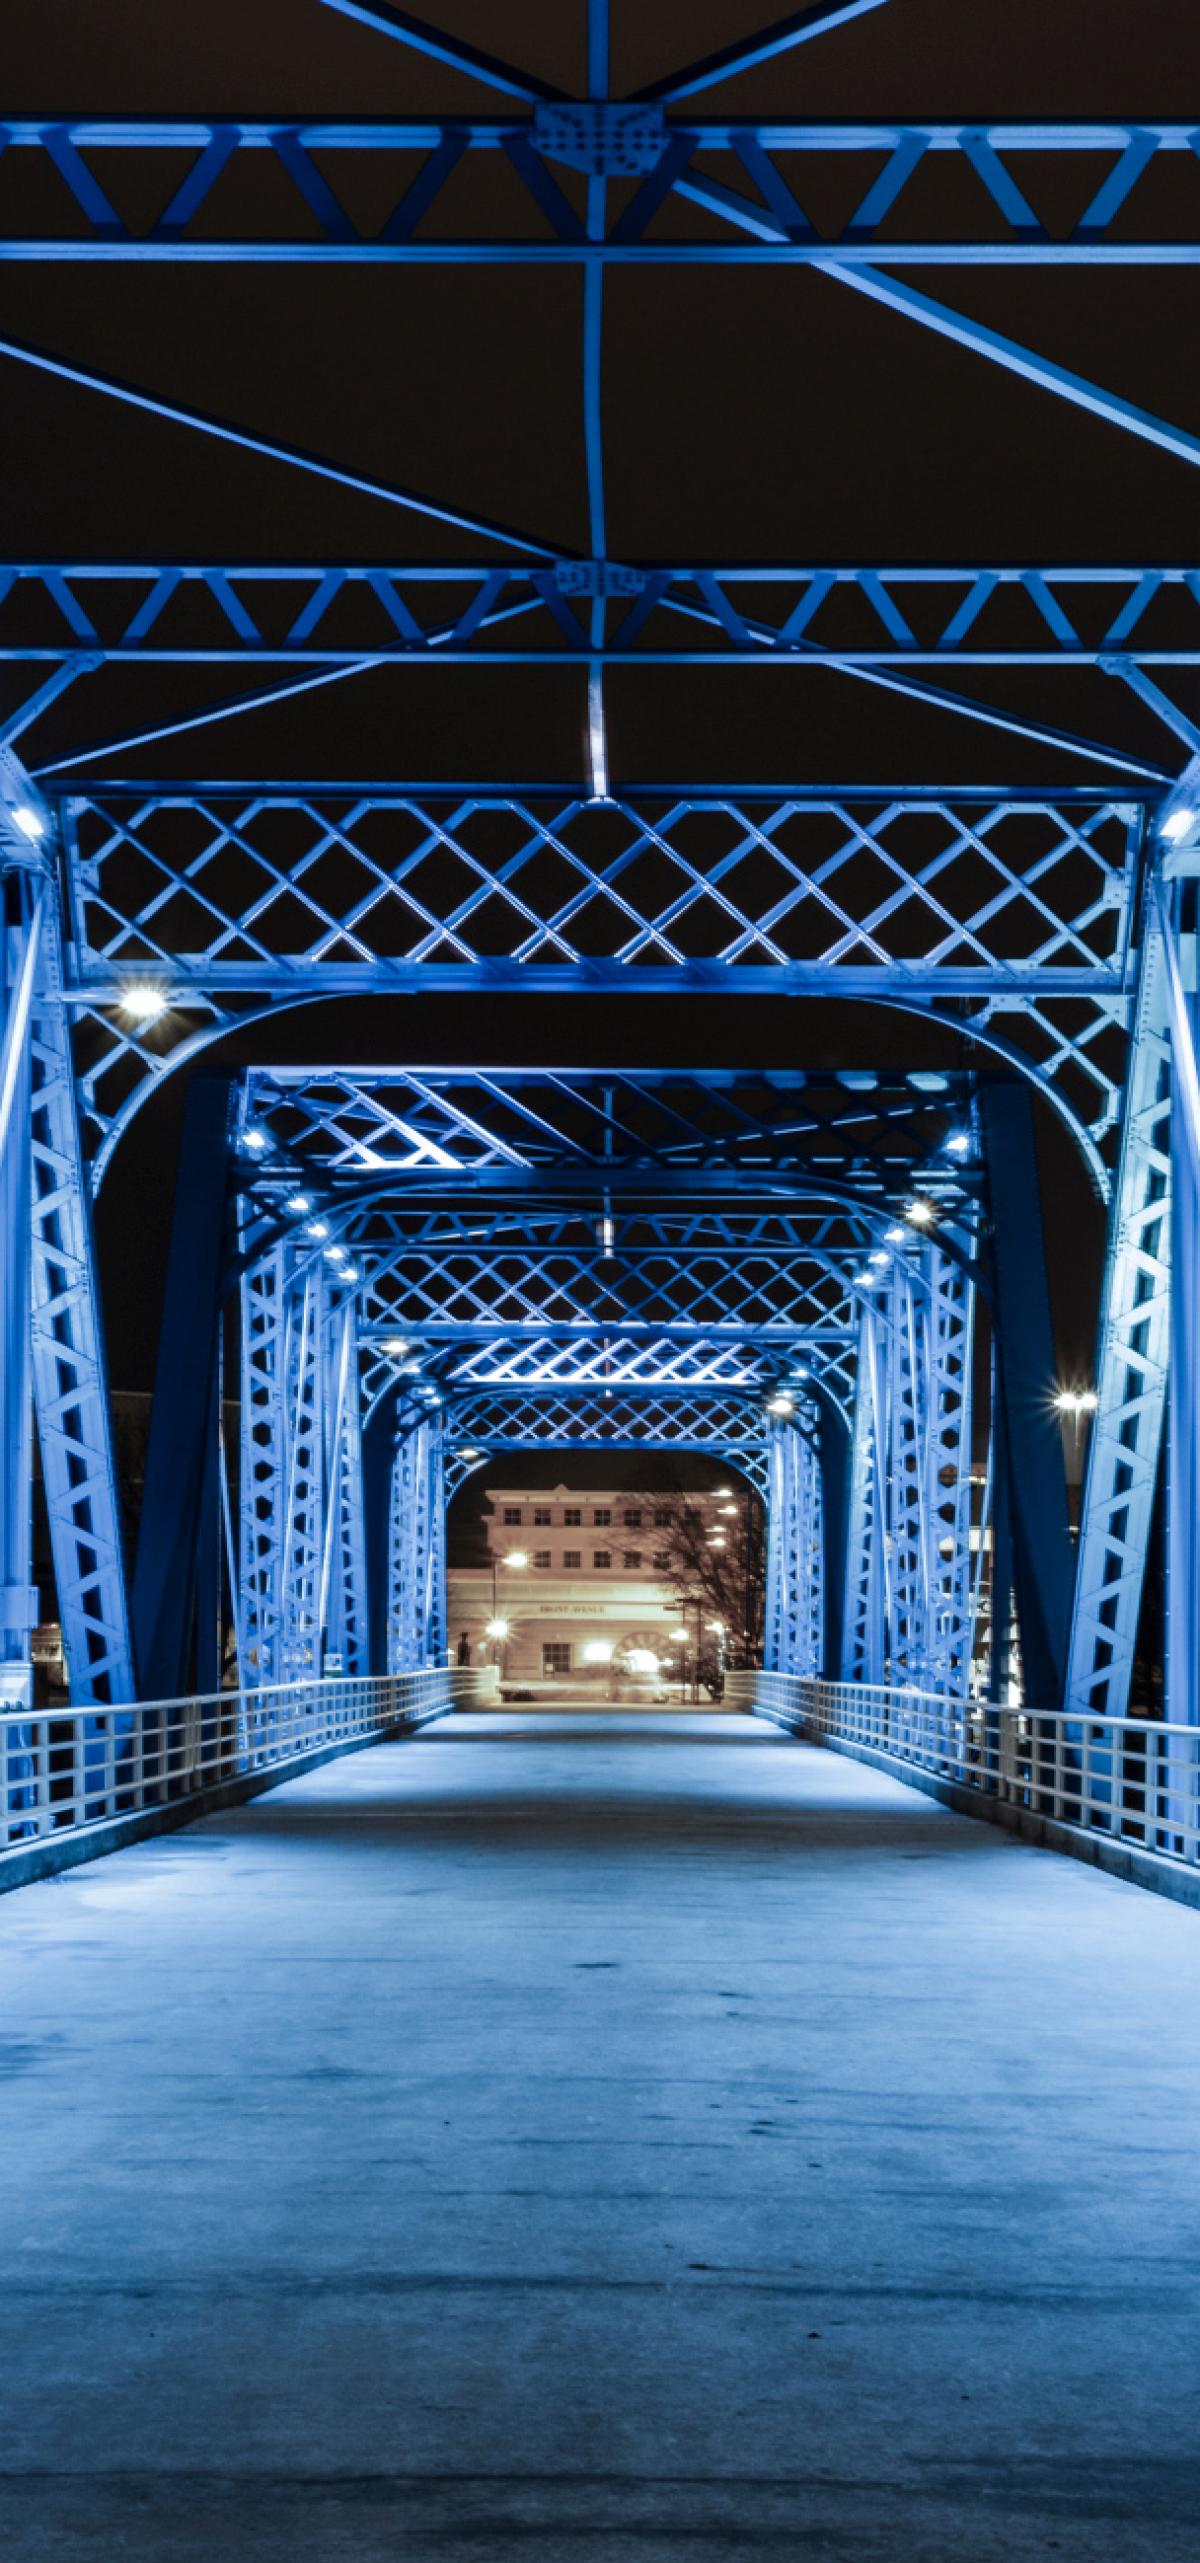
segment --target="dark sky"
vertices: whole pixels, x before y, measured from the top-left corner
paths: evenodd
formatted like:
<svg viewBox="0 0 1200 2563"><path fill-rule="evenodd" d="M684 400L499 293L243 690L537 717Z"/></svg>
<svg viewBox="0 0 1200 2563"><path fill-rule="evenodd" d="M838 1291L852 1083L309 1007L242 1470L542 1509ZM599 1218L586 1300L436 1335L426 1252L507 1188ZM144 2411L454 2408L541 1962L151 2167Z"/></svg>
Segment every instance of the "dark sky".
<svg viewBox="0 0 1200 2563"><path fill-rule="evenodd" d="M1200 560L1196 472L804 270L620 270L605 295L604 410L610 556L615 558ZM7 265L0 287L4 332L505 522L566 551L588 549L580 392L580 281L572 270L76 266ZM204 440L2 361L7 467L0 480L4 557L486 558L479 541ZM1173 0L892 0L863 20L706 96L705 113L1090 117L1182 114L1199 93L1200 12ZM215 0L189 11L148 0L60 0L9 15L3 96L7 112L493 113L496 95L309 0ZM620 671L607 684L614 780L1050 782L1094 779L1056 755L822 671ZM161 776L580 777L583 674L405 666L166 743L120 769ZM1196 270L940 272L927 288L1200 433ZM694 1003L451 999L356 1009L352 1046L408 1059L696 1058L700 1028ZM178 1097L169 1093L120 1152L100 1210L101 1235L113 1281L113 1369L122 1385L147 1378ZM704 1007L704 1056L850 1064L963 1056L954 1036L872 1008L737 1000ZM142 669L87 678L24 740L32 764L261 683L262 672ZM613 87L619 95L772 19L766 0L614 0ZM425 17L578 93L585 77L583 0L428 0ZM1101 1229L1085 1177L1047 1118L1045 1161L1064 1367L1085 1370ZM1105 678L986 673L991 699L1163 758L1162 729ZM233 1044L236 1055L338 1054L346 1021L327 1007ZM472 168L456 214L464 230L512 230L529 217L493 168ZM30 176L11 152L0 165L0 222L28 215ZM3 670L6 703L26 684Z"/></svg>

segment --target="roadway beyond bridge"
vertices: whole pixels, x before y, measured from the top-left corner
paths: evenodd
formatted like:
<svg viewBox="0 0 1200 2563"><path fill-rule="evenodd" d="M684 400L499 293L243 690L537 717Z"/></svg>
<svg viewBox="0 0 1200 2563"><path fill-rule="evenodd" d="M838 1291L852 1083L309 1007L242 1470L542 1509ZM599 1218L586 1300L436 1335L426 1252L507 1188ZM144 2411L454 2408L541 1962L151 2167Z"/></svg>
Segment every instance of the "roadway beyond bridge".
<svg viewBox="0 0 1200 2563"><path fill-rule="evenodd" d="M7 1899L3 2008L5 2259L0 2538L11 2563L284 2563L425 2563L681 2563L681 2558L854 2557L855 2563L1182 2562L1196 2553L1197 2181L1196 1920L1175 1904L951 1814L891 1779L740 1717L471 1717L313 1770L265 1797Z"/></svg>

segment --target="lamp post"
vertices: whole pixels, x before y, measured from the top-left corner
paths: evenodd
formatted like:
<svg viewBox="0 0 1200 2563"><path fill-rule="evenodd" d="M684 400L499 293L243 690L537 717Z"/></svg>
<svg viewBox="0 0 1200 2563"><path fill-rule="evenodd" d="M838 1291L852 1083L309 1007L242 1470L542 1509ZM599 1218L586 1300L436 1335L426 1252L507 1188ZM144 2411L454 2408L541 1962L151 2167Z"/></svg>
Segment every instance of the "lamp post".
<svg viewBox="0 0 1200 2563"><path fill-rule="evenodd" d="M1079 1473L1081 1419L1096 1413L1098 1398L1095 1389L1080 1391L1060 1389L1054 1397L1055 1410L1061 1417L1070 1419L1073 1426L1072 1454L1076 1479Z"/></svg>
<svg viewBox="0 0 1200 2563"><path fill-rule="evenodd" d="M504 1647L504 1672L507 1673L507 1641L510 1631L509 1621L500 1614L498 1599L498 1574L501 1561L500 1552L492 1549L492 1614L484 1633L493 1641L495 1665L500 1668L500 1647ZM523 1549L504 1551L503 1562L506 1567L519 1570L528 1565L528 1554Z"/></svg>

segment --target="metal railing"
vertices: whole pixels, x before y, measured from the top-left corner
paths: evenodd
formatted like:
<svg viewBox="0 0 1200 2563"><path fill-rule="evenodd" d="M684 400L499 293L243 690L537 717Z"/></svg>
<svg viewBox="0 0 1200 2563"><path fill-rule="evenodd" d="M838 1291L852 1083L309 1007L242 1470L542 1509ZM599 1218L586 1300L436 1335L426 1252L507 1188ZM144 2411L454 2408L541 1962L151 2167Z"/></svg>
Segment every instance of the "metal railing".
<svg viewBox="0 0 1200 2563"><path fill-rule="evenodd" d="M0 1715L0 1853L145 1811L164 1808L272 1772L312 1755L378 1738L475 1699L479 1677L470 1670L437 1669L387 1677L318 1679L105 1709L68 1707L30 1714L18 1710Z"/></svg>
<svg viewBox="0 0 1200 2563"><path fill-rule="evenodd" d="M1200 1864L1200 1728L1132 1717L1086 1716L951 1700L903 1688L829 1682L775 1673L747 1672L728 1677L726 1705L756 1710L813 1741L859 1749L1081 1834L1100 1836L1174 1864Z"/></svg>

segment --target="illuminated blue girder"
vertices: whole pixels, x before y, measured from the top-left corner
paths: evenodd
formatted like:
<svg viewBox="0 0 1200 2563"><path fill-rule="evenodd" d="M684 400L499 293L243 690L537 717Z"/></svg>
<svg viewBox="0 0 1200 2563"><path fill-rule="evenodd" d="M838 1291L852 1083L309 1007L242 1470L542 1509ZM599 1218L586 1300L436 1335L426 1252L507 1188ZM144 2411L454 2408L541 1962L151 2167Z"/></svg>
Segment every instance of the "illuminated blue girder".
<svg viewBox="0 0 1200 2563"><path fill-rule="evenodd" d="M966 1696L974 1636L974 1599L971 1566L971 1375L974 1287L963 1266L929 1241L885 1275L862 1307L856 1399L853 1413L843 1646L844 1678L899 1683L952 1699Z"/></svg>
<svg viewBox="0 0 1200 2563"><path fill-rule="evenodd" d="M54 233L10 223L0 257L11 260L268 263L589 264L791 263L851 267L882 258L889 267L1194 264L1196 240L1175 222L1143 237L1139 192L1151 202L1164 161L1194 152L1194 129L1186 122L1041 123L1029 121L847 123L663 113L701 83L660 84L659 103L598 101L589 126L582 102L560 101L529 76L506 73L498 84L539 105L498 115L392 120L7 118L1 134L8 149L38 162L57 199ZM438 236L438 201L468 156L498 162L507 190L519 182L550 237ZM266 159L291 201L276 235L213 225L207 202L236 161ZM858 164L863 187L838 224L819 231L804 210L806 162L834 152ZM555 164L586 168L591 176L640 174L641 184L595 237L553 175ZM392 167L394 194L369 233L362 230L337 193L336 163L362 152ZM944 170L959 223L930 233L905 222L906 204ZM191 164L154 221L141 214L138 164L158 157L171 172L190 154ZM677 237L646 236L651 218L672 195L710 218ZM1049 226L1035 209L1043 185L1052 204L1066 185L1075 201L1070 233ZM349 13L378 23L388 12L331 0ZM49 200L45 184L29 191L39 209ZM976 208L961 227L968 190Z"/></svg>
<svg viewBox="0 0 1200 2563"><path fill-rule="evenodd" d="M820 1673L824 1647L824 1540L822 1475L814 1438L814 1419L808 1417L805 1430L786 1420L776 1423L769 1443L766 1586L764 1604L764 1666L770 1670L811 1676Z"/></svg>
<svg viewBox="0 0 1200 2563"><path fill-rule="evenodd" d="M39 1613L32 1581L31 1375L30 1358L30 1031L38 962L44 891L28 868L18 868L5 849L0 856L0 1358L0 1706L10 1709L27 1705L32 1695L31 1632Z"/></svg>
<svg viewBox="0 0 1200 2563"><path fill-rule="evenodd" d="M35 664L69 657L64 678L106 663L372 665L430 655L442 665L587 664L672 665L864 665L1093 666L1137 680L1140 667L1193 666L1200 657L1200 565L939 565L630 563L564 558L553 563L390 563L13 562L0 569L0 601L6 608L0 659ZM608 601L608 629L594 641L587 620L596 600ZM1023 634L1011 617L1014 600L1025 609ZM1162 637L1166 607L1171 608L1171 638ZM453 616L446 613L447 592L459 599Z"/></svg>
<svg viewBox="0 0 1200 2563"><path fill-rule="evenodd" d="M134 1679L90 1195L82 1152L69 1023L59 997L60 946L48 894L41 985L32 1023L31 1161L32 1181L31 1272L32 1368L40 1452L65 1656L72 1704L126 1702L134 1697Z"/></svg>
<svg viewBox="0 0 1200 2563"><path fill-rule="evenodd" d="M444 1409L447 1491L451 1494L487 1452L555 1447L565 1443L578 1448L633 1451L643 1448L708 1452L728 1460L767 1498L768 1423L762 1400L729 1393L707 1395L664 1392L606 1398L584 1393L576 1395L524 1394L512 1398L496 1393L452 1399Z"/></svg>
<svg viewBox="0 0 1200 2563"><path fill-rule="evenodd" d="M433 799L348 785L340 793L260 788L83 795L67 855L78 940L67 995L97 1026L84 1086L102 1168L116 1139L173 1064L244 1015L326 995L515 989L773 994L859 997L935 1012L1032 1076L1072 1127L1101 1187L1121 1094L1107 1057L1113 1023L1126 1021L1134 981L1128 918L1142 828L1142 804L1085 794L648 794L595 809L580 795L470 793ZM118 1010L129 986L152 975L172 1002L167 1038L149 1044ZM303 846L280 862L277 813L284 808ZM354 886L332 896L326 857L347 857L336 877ZM184 813L193 850L180 862L175 831ZM287 917L288 952L277 949L277 920Z"/></svg>
<svg viewBox="0 0 1200 2563"><path fill-rule="evenodd" d="M1076 1580L1065 1704L1078 1712L1121 1715L1127 1712L1166 1404L1171 1315L1171 1049L1167 959L1160 908L1152 900L1145 915L1141 972L1130 1051L1120 1159L1112 1207L1101 1305L1096 1382L1098 1405L1092 1427L1077 1553Z"/></svg>
<svg viewBox="0 0 1200 2563"><path fill-rule="evenodd" d="M401 1671L445 1661L445 1586L443 1436L441 1415L410 1410L401 1419L391 1480L387 1636L389 1671Z"/></svg>

